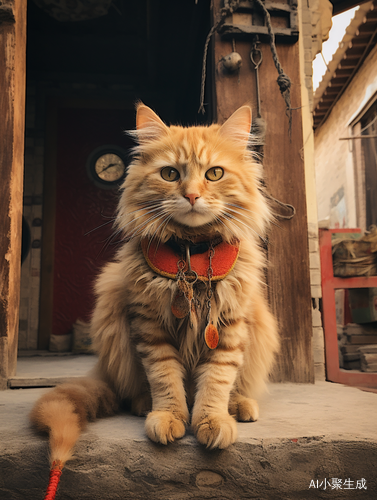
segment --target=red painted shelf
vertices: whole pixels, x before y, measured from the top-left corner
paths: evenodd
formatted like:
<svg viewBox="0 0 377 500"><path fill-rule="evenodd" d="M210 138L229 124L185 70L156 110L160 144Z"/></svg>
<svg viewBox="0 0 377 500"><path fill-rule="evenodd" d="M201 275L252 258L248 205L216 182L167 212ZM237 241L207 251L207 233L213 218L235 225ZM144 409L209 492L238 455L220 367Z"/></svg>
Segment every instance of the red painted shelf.
<svg viewBox="0 0 377 500"><path fill-rule="evenodd" d="M332 250L332 234L337 233L350 233L361 232L361 229L320 229L319 236L321 267L322 295L322 318L325 340L326 372L327 380L352 386L369 387L377 388L377 373L370 373L344 370L339 368L339 358L336 317L335 294L335 289L364 288L377 287L377 276L344 278L334 277L333 271Z"/></svg>

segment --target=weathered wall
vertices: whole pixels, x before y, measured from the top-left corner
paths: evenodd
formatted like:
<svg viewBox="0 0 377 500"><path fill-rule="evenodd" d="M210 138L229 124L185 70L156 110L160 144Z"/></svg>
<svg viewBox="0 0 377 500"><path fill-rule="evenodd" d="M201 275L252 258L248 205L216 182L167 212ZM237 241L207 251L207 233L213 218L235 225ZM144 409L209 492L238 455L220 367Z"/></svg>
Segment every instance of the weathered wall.
<svg viewBox="0 0 377 500"><path fill-rule="evenodd" d="M377 91L377 47L375 47L369 55L349 86L334 107L326 121L315 131L315 157L318 211L318 220L330 218L330 227L357 227L355 197L354 166L351 141L344 141L338 139L352 135L349 125L356 113L361 111L368 97Z"/></svg>

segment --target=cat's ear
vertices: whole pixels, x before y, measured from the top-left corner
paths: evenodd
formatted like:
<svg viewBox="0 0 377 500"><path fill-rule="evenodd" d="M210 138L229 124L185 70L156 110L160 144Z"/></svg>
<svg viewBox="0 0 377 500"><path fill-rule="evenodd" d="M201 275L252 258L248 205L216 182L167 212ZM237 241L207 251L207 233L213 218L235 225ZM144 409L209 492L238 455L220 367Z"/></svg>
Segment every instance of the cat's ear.
<svg viewBox="0 0 377 500"><path fill-rule="evenodd" d="M136 123L136 127L137 131L136 134L139 140L143 142L145 141L158 139L163 136L168 132L168 128L153 110L148 107L140 102L137 106Z"/></svg>
<svg viewBox="0 0 377 500"><path fill-rule="evenodd" d="M252 119L252 112L250 106L245 105L240 108L233 113L221 127L219 133L223 136L231 139L239 143L245 148L248 144Z"/></svg>

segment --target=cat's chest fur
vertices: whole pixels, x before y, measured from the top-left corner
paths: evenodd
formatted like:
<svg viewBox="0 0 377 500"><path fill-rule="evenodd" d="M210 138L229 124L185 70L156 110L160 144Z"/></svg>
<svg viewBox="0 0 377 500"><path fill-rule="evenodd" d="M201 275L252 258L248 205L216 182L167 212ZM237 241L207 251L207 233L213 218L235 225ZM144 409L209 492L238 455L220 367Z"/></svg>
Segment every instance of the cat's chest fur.
<svg viewBox="0 0 377 500"><path fill-rule="evenodd" d="M193 286L192 312L182 319L175 317L172 311L172 304L178 291L178 284L176 280L171 279L159 276L149 271L148 267L144 263L143 268L146 272L142 274L145 280L150 282L144 288L144 295L143 299L155 316L155 318L163 329L167 332L172 343L175 345L186 365L192 365L197 362L204 347L204 332L207 321L208 309L208 287L206 283L199 281ZM212 284L213 294L211 302L211 309L217 312L216 304L217 300L216 288L219 284Z"/></svg>

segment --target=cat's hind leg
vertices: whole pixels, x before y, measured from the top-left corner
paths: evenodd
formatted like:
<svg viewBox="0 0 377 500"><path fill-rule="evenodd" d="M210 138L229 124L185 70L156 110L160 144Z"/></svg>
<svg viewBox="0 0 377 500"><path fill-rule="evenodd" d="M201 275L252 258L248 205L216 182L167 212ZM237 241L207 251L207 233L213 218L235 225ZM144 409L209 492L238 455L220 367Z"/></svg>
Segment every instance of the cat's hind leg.
<svg viewBox="0 0 377 500"><path fill-rule="evenodd" d="M244 396L236 391L231 394L229 405L229 413L240 422L247 422L256 421L259 416L259 407L257 401L253 399Z"/></svg>

